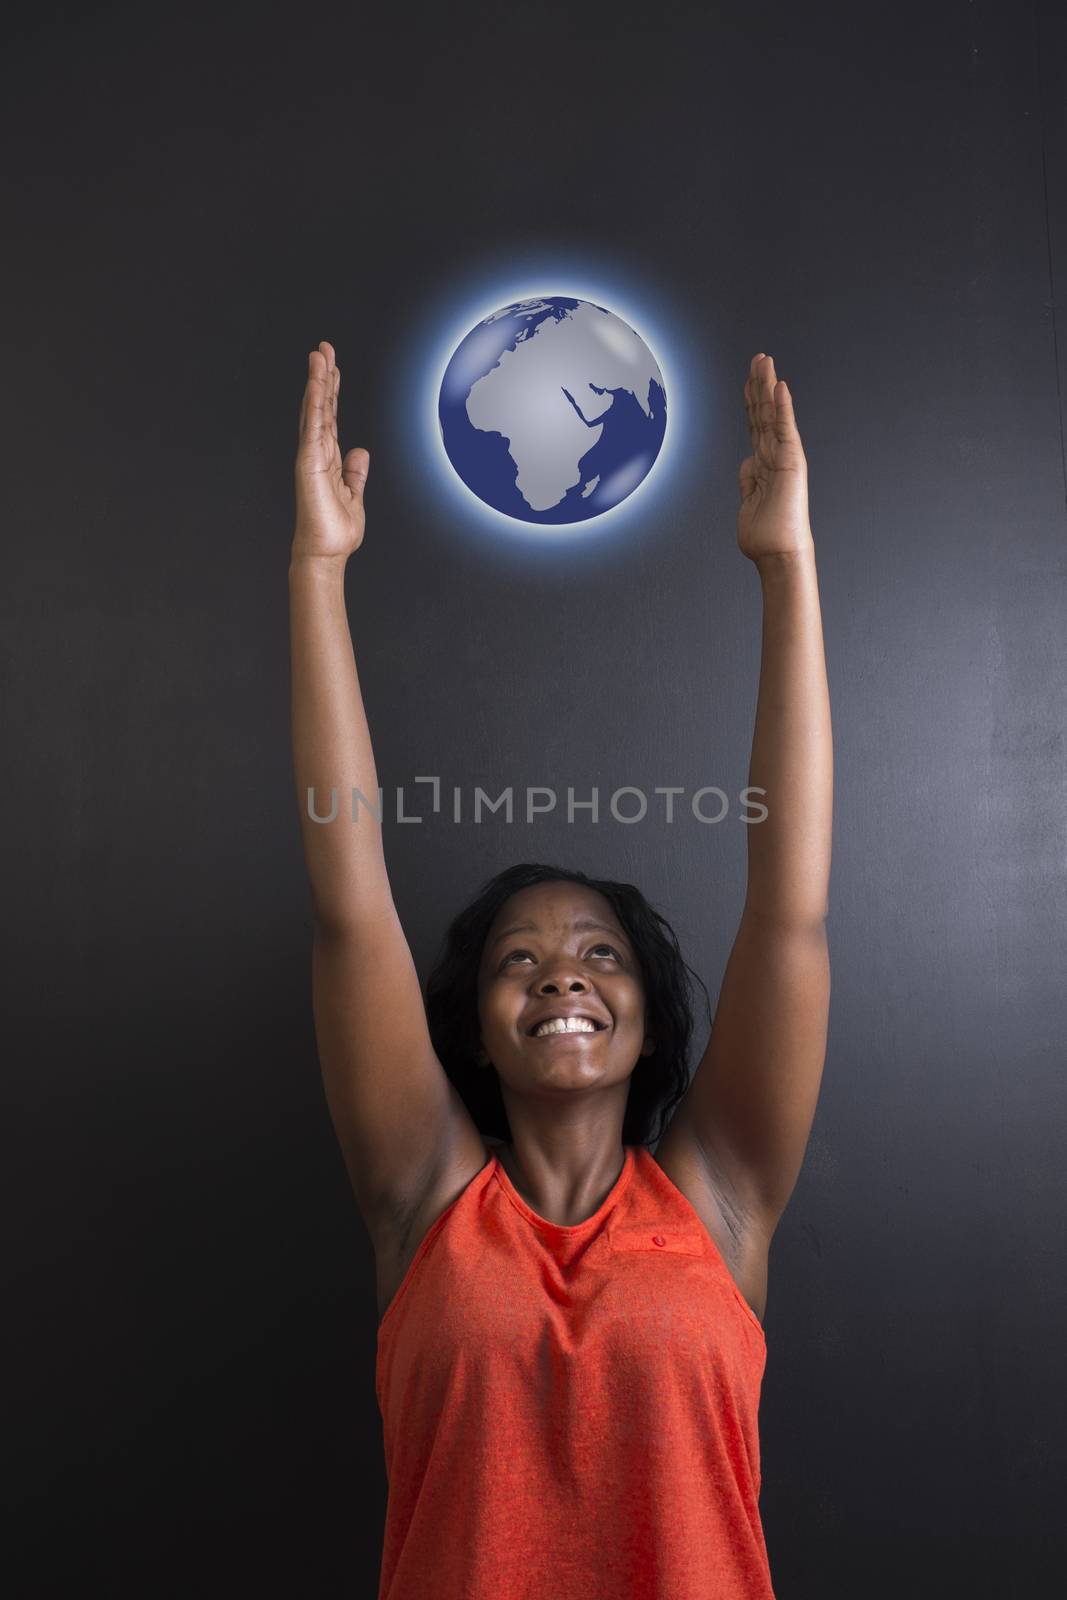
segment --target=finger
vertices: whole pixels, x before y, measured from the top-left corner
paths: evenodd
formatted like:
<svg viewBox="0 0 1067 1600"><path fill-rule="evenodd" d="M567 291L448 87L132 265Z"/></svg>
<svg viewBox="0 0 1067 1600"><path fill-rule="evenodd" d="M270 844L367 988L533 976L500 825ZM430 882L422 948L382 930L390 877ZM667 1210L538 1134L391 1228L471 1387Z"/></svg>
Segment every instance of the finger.
<svg viewBox="0 0 1067 1600"><path fill-rule="evenodd" d="M321 437L325 424L326 384L325 359L318 350L309 354L309 373L305 391L301 433L301 443L309 444L317 442Z"/></svg>
<svg viewBox="0 0 1067 1600"><path fill-rule="evenodd" d="M775 410L773 395L773 387L775 380L773 358L768 355L760 358L757 381L758 424L760 441L767 459L770 460L772 455L771 447L774 434Z"/></svg>
<svg viewBox="0 0 1067 1600"><path fill-rule="evenodd" d="M309 353L307 362L305 387L301 401L298 424L298 440L302 441L307 423L307 418L309 399L309 381L312 369L311 353Z"/></svg>
<svg viewBox="0 0 1067 1600"><path fill-rule="evenodd" d="M746 383L746 406L750 436L750 443L754 453L756 449L759 429L758 390L758 365L763 358L762 353L758 353L751 360L749 377Z"/></svg>
<svg viewBox="0 0 1067 1600"><path fill-rule="evenodd" d="M316 361L310 385L309 401L310 413L309 418L311 439L318 441L325 435L328 425L328 373L325 358L320 350L314 354L321 358Z"/></svg>
<svg viewBox="0 0 1067 1600"><path fill-rule="evenodd" d="M370 454L365 447L354 447L346 454L342 468L342 478L348 488L362 500L363 493L369 472Z"/></svg>
<svg viewBox="0 0 1067 1600"><path fill-rule="evenodd" d="M337 429L336 422L337 414L335 390L336 386L336 364L334 348L328 341L321 341L319 347L325 361L324 425L335 442L337 438Z"/></svg>
<svg viewBox="0 0 1067 1600"><path fill-rule="evenodd" d="M785 380L779 380L775 393L776 431L778 439L783 442L799 442L799 437L792 400Z"/></svg>
<svg viewBox="0 0 1067 1600"><path fill-rule="evenodd" d="M306 368L305 388L302 396L298 429L298 441L303 444L309 425L311 384L311 380L314 369L313 354L309 351Z"/></svg>

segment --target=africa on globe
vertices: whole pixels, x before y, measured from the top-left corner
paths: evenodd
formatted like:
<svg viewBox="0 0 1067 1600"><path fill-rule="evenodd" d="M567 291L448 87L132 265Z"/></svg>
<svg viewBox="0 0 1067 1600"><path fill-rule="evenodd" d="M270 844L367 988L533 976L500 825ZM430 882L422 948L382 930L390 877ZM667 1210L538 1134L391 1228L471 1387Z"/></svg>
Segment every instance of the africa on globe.
<svg viewBox="0 0 1067 1600"><path fill-rule="evenodd" d="M646 477L661 450L666 428L666 394L661 370L644 340L619 316L584 299L554 297L528 299L503 307L474 326L453 352L443 376L437 408L446 457L462 481L485 504L515 519L534 524L568 524L593 519L626 499Z"/></svg>

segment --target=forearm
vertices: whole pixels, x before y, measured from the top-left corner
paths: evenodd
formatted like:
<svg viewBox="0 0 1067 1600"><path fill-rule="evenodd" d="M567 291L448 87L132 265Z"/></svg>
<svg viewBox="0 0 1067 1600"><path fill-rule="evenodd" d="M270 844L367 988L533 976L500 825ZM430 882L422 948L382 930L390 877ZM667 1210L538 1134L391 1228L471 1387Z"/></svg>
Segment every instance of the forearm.
<svg viewBox="0 0 1067 1600"><path fill-rule="evenodd" d="M344 585L345 558L292 556L289 568L292 736L294 771L301 830L316 925L324 929L350 928L393 909L385 863L381 826L368 807L378 808L378 778L359 682L345 604ZM312 789L315 814L328 818L336 795L337 815L331 822L315 822L309 814L308 789ZM357 820L353 821L352 789L364 794L367 804L357 801Z"/></svg>
<svg viewBox="0 0 1067 1600"><path fill-rule="evenodd" d="M748 824L748 886L745 908L794 925L817 924L827 917L831 850L833 773L831 719L814 548L793 554L766 556L756 561L763 593L762 655L749 784L767 791L751 798L769 808L766 819Z"/></svg>

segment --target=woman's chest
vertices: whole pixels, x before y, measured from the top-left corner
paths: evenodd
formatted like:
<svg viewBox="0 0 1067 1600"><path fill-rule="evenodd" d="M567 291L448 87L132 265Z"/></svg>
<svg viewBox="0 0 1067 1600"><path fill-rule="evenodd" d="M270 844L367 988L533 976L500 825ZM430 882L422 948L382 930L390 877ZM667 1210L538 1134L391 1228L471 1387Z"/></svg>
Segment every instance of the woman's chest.
<svg viewBox="0 0 1067 1600"><path fill-rule="evenodd" d="M624 1222L572 1251L548 1248L538 1236L484 1228L475 1253L465 1237L458 1251L446 1231L437 1237L379 1330L379 1377L410 1404L431 1404L471 1383L485 1399L491 1390L575 1403L613 1385L632 1395L643 1385L668 1382L693 1398L747 1378L761 1355L759 1329L722 1262L708 1252L699 1224L669 1219Z"/></svg>
<svg viewBox="0 0 1067 1600"><path fill-rule="evenodd" d="M576 1289L578 1272L592 1266L602 1307L609 1311L616 1300L633 1295L648 1276L642 1269L642 1258L663 1256L666 1268L652 1267L651 1275L661 1291L720 1295L727 1277L732 1293L740 1296L753 1323L758 1327L767 1292L767 1244L762 1238L736 1239L709 1197L702 1193L690 1198L694 1216L649 1217L635 1224L632 1219L599 1236L584 1253L571 1257L554 1257L550 1252L534 1250L536 1275L556 1284L558 1293L565 1295L568 1282ZM425 1213L416 1217L402 1239L383 1237L375 1242L377 1307L380 1325L408 1274L431 1227L444 1208L444 1202L431 1200ZM484 1270L494 1273L498 1282L508 1279L508 1262L529 1269L531 1257L511 1251L501 1260L480 1250ZM703 1259L703 1269L674 1265L678 1257ZM614 1275L614 1288L608 1288L598 1280Z"/></svg>

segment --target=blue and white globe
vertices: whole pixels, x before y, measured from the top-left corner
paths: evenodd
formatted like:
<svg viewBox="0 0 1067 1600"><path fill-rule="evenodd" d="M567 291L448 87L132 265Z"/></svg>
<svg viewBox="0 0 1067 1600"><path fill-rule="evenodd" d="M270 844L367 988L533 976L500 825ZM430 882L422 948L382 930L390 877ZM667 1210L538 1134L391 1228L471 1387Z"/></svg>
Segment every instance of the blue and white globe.
<svg viewBox="0 0 1067 1600"><path fill-rule="evenodd" d="M442 380L438 408L443 445L450 463L462 481L485 504L513 518L538 525L576 523L597 517L630 496L650 471L660 451L666 431L666 396L662 373L648 346L623 319L586 299L533 298L503 307L473 327L451 355Z"/></svg>

